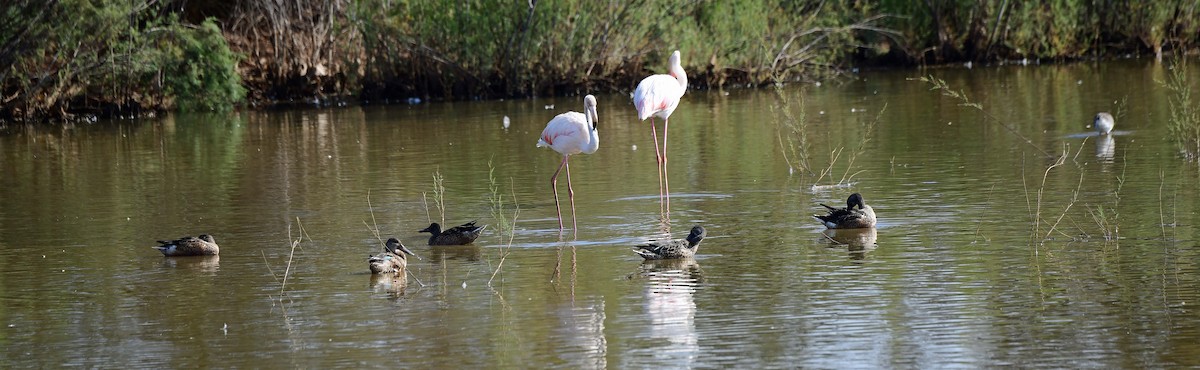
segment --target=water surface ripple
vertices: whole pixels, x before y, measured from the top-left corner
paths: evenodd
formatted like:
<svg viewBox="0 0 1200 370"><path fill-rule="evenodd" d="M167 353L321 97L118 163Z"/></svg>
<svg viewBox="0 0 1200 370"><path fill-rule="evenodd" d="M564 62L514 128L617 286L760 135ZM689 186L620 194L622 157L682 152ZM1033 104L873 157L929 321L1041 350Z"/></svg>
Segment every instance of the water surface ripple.
<svg viewBox="0 0 1200 370"><path fill-rule="evenodd" d="M838 82L773 91L690 91L671 120L668 167L673 195L668 223L659 212L656 166L648 123L638 123L626 95L598 95L600 150L570 160L580 230L559 235L549 180L561 157L534 144L550 117L581 105L578 97L208 115L172 115L160 120L59 127L0 127L0 361L10 367L483 368L940 368L952 367L1148 368L1200 367L1200 316L1193 307L1200 298L1197 167L1180 159L1167 134L1169 92L1152 81L1164 78L1165 66L1137 60L1053 66L865 72ZM851 192L861 192L880 216L877 230L827 231L811 218L821 203L840 206ZM643 262L629 247L669 233L679 239L696 223L709 231L694 261ZM419 255L403 278L372 277L365 259L394 235ZM419 231L433 221L454 225L474 219L490 228L473 246L429 247ZM154 240L213 233L222 247L220 257L166 259L153 250ZM981 113L910 79L924 74L939 77L983 106ZM1099 137L1084 128L1098 111L1119 112L1116 135ZM492 207L498 196L516 227L510 244ZM443 178L445 217L437 205L434 174ZM851 186L828 186L844 178Z"/></svg>

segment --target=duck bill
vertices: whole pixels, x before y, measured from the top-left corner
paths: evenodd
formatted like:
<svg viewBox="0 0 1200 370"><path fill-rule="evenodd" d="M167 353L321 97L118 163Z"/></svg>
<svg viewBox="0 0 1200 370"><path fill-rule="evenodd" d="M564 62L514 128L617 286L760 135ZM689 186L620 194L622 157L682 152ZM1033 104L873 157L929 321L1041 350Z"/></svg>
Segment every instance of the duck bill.
<svg viewBox="0 0 1200 370"><path fill-rule="evenodd" d="M419 259L421 259L421 258L411 251L408 248L401 244L401 245L397 246L397 251L413 256Z"/></svg>

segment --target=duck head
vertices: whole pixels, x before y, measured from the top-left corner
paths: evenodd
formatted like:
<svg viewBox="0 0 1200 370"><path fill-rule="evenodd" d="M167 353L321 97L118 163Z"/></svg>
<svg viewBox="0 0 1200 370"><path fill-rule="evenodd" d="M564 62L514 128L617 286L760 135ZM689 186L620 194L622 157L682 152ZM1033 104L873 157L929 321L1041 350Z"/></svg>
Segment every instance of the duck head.
<svg viewBox="0 0 1200 370"><path fill-rule="evenodd" d="M689 243L689 244L693 246L701 242L705 238L706 234L706 230L700 225L697 225L692 228L690 233L686 239Z"/></svg>
<svg viewBox="0 0 1200 370"><path fill-rule="evenodd" d="M388 252L401 256L404 254L415 256L417 256L404 246L397 238L391 238L386 241L385 246Z"/></svg>
<svg viewBox="0 0 1200 370"><path fill-rule="evenodd" d="M428 232L434 235L438 235L441 233L441 229L439 224L437 223L431 223L429 227L418 231L421 232Z"/></svg>
<svg viewBox="0 0 1200 370"><path fill-rule="evenodd" d="M854 193L848 197L847 202L847 209L855 209L855 205L859 209L863 209L865 205L862 196L858 193Z"/></svg>

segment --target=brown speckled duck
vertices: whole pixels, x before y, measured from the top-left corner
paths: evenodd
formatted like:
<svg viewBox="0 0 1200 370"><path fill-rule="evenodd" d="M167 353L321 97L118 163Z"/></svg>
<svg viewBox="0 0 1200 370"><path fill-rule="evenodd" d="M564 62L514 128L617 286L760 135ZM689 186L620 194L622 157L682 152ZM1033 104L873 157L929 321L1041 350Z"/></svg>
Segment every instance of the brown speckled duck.
<svg viewBox="0 0 1200 370"><path fill-rule="evenodd" d="M633 247L634 252L647 260L655 260L670 259L689 258L694 257L700 243L706 237L706 231L701 225L696 225L691 230L690 234L684 239L663 240L659 241L652 241L648 244Z"/></svg>
<svg viewBox="0 0 1200 370"><path fill-rule="evenodd" d="M158 240L161 245L154 248L159 250L164 256L194 256L219 255L219 248L212 236L207 234L203 234L198 237L187 236L171 241Z"/></svg>
<svg viewBox="0 0 1200 370"><path fill-rule="evenodd" d="M873 228L876 224L876 216L872 208L864 203L862 196L858 193L854 193L847 198L847 207L840 209L820 204L829 210L828 215L813 215L824 224L828 229L844 229Z"/></svg>
<svg viewBox="0 0 1200 370"><path fill-rule="evenodd" d="M369 256L368 261L370 271L374 274L381 274L399 272L403 273L407 265L407 258L404 254L416 256L409 250L396 238L391 238L385 242L385 252L378 255Z"/></svg>
<svg viewBox="0 0 1200 370"><path fill-rule="evenodd" d="M432 234L428 243L430 245L464 245L473 243L487 226L475 226L476 221L472 221L465 224L448 229L443 231L438 223L433 223L428 227L418 232L427 232Z"/></svg>

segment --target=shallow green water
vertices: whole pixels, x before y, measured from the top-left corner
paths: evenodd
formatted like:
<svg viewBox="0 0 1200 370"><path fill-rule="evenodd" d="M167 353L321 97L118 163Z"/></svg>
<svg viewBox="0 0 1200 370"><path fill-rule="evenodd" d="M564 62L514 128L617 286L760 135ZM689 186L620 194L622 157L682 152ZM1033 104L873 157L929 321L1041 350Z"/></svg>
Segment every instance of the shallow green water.
<svg viewBox="0 0 1200 370"><path fill-rule="evenodd" d="M1200 366L1200 288L1196 164L1182 161L1166 137L1167 91L1152 81L1165 78L1165 68L1138 60L1097 64L866 72L840 83L787 89L782 98L770 91L690 92L674 115L670 134L671 232L681 238L694 223L709 229L696 261L645 265L629 248L662 232L655 161L648 123L638 123L627 96L599 95L600 151L571 158L580 231L559 236L549 181L561 157L534 145L544 124L558 112L582 109L579 98L176 116L149 122L113 122L62 128L6 127L0 141L0 356L8 366L253 367L573 368L728 367L1139 367ZM417 230L442 217L434 204L434 173L444 176L447 224L477 219L492 226L473 247L428 247ZM876 232L826 234L810 216L824 204L841 204L851 192L861 192L882 218ZM381 245L368 227L377 225L384 237L398 236L418 254L406 283L369 276L364 258ZM832 153L842 147L829 177L788 169L783 109L804 114L807 161L816 174L830 166ZM153 241L201 233L214 233L223 250L219 258L162 258ZM508 204L520 206L511 248L492 214L489 170ZM1087 135L1091 116L1125 99L1115 138ZM986 116L909 78L933 74L983 105ZM817 187L831 184L849 172L853 187ZM1065 150L1066 161L1047 172Z"/></svg>

